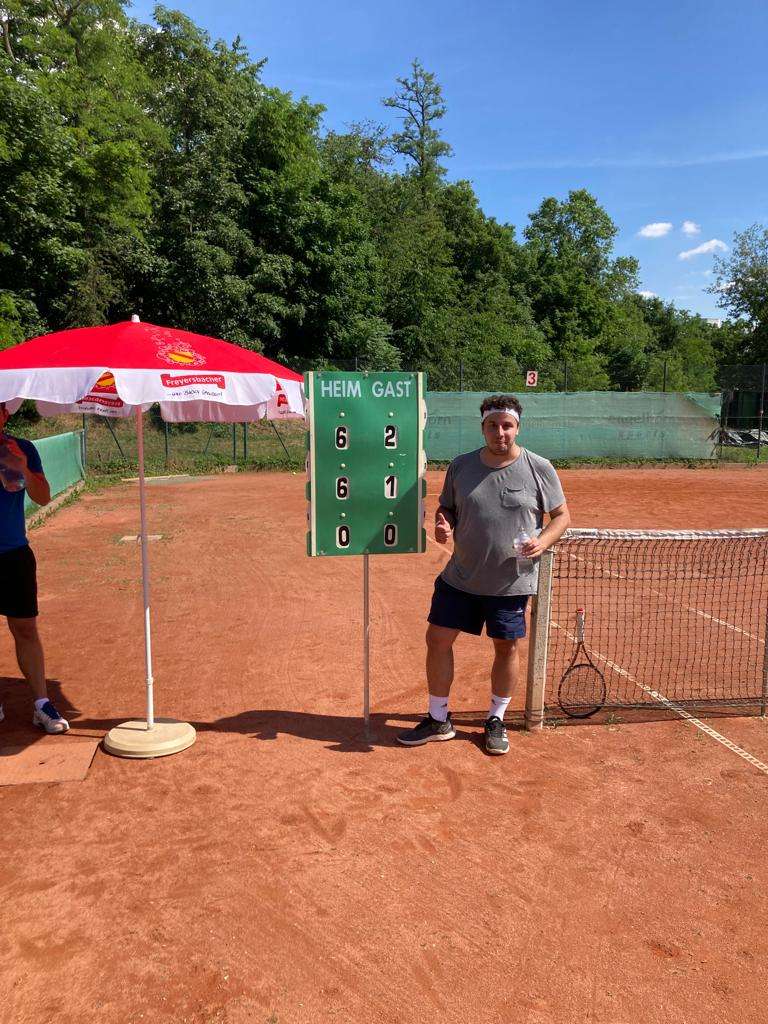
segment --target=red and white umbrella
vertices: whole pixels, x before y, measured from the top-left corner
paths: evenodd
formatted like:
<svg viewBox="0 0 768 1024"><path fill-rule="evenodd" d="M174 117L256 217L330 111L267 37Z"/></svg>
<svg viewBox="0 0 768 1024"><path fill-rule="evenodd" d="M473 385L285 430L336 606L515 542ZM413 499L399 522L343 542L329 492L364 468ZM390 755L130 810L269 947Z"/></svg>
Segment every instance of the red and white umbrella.
<svg viewBox="0 0 768 1024"><path fill-rule="evenodd" d="M160 403L162 417L169 421L248 422L265 417L304 416L302 376L261 355L217 339L142 322L137 318L105 327L72 329L38 337L0 353L0 401L5 401L12 412L26 398L36 399L42 415L55 415L69 411L128 417L138 408Z"/></svg>
<svg viewBox="0 0 768 1024"><path fill-rule="evenodd" d="M90 413L114 417L136 416L138 449L147 706L147 722L131 722L110 731L106 748L123 756L144 757L176 752L194 742L194 729L185 723L154 720L149 581L143 441L143 412L157 402L166 421L249 422L264 418L299 418L304 416L303 376L260 355L224 341L189 332L143 323L135 315L132 320L102 327L73 329L41 336L0 352L0 399L12 413L26 399L34 399L41 414Z"/></svg>

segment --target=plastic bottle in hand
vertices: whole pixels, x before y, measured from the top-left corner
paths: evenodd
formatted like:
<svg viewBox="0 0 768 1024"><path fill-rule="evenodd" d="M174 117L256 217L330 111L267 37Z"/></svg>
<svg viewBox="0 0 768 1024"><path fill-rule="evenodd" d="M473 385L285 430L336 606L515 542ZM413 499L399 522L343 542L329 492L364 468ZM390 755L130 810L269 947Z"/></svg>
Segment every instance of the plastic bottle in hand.
<svg viewBox="0 0 768 1024"><path fill-rule="evenodd" d="M531 538L525 531L521 531L514 539L514 547L516 554L518 575L527 575L533 572L534 566L533 560L523 555L522 550L525 545L530 542Z"/></svg>
<svg viewBox="0 0 768 1024"><path fill-rule="evenodd" d="M6 450L3 438L4 437L0 436L0 484L6 491L13 492L18 491L23 489L25 485L23 474L9 467L5 463L5 454Z"/></svg>

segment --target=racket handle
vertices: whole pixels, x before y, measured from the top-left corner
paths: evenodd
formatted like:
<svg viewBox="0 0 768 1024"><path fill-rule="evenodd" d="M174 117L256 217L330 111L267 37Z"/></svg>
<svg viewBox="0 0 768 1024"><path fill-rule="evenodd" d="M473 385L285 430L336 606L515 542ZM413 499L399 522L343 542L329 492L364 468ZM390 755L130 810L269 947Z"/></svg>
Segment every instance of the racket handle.
<svg viewBox="0 0 768 1024"><path fill-rule="evenodd" d="M585 633L585 608L578 608L576 614L577 638L578 642L583 642Z"/></svg>

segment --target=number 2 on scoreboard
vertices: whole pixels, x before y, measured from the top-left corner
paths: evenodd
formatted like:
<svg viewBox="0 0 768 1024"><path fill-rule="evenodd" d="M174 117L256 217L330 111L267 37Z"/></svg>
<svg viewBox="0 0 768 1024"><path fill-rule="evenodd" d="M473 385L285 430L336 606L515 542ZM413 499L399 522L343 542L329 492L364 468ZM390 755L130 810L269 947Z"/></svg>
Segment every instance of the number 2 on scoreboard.
<svg viewBox="0 0 768 1024"><path fill-rule="evenodd" d="M392 424L386 424L384 430L384 447L388 449L396 449L398 445L398 429L396 425Z"/></svg>

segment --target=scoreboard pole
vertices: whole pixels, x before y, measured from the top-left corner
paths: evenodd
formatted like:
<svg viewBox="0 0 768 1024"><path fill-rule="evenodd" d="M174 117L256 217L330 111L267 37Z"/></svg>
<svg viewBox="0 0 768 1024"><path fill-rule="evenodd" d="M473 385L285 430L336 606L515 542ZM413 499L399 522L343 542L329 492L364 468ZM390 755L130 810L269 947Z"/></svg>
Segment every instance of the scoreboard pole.
<svg viewBox="0 0 768 1024"><path fill-rule="evenodd" d="M412 372L394 373L311 371L304 376L308 403L307 470L308 531L307 552L310 557L363 555L363 706L366 741L370 741L370 555L420 553L426 549L426 534L423 527L426 460L423 442L426 413L424 374Z"/></svg>
<svg viewBox="0 0 768 1024"><path fill-rule="evenodd" d="M370 743L370 613L370 604L369 600L370 590L369 565L370 554L364 553L363 558L363 603L364 607L363 616L363 654L364 670L363 693L363 709L365 740Z"/></svg>

